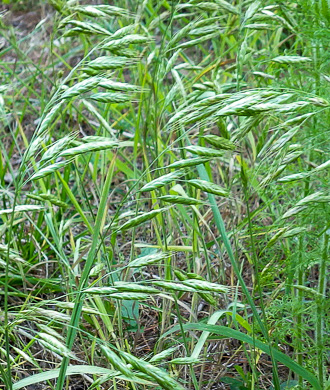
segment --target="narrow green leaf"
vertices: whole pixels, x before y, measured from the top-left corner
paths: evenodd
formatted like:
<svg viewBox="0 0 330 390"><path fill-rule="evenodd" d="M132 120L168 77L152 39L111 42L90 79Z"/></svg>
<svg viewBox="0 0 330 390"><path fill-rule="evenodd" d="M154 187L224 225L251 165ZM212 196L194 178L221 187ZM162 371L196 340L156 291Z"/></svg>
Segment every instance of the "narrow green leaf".
<svg viewBox="0 0 330 390"><path fill-rule="evenodd" d="M271 347L255 338L233 329L227 327L215 325L201 324L195 323L197 324L184 324L182 328L186 331L191 330L195 330L204 331L223 336L227 338L233 338L249 344L252 346L254 346L269 355L272 354L275 360L283 364L294 372L302 377L306 380L317 390L321 390L321 387L316 377L306 369L298 364L285 354L272 347ZM180 330L180 326L176 326L167 332L161 337L166 337L171 334Z"/></svg>

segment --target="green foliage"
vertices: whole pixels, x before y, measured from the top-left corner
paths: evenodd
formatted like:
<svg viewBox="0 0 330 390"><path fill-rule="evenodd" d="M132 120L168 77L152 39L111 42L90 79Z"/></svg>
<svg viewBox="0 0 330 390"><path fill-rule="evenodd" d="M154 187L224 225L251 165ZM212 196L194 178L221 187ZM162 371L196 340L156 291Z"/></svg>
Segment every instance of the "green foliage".
<svg viewBox="0 0 330 390"><path fill-rule="evenodd" d="M1 14L0 111L0 283L4 287L0 302L0 378L8 390L46 382L58 390L75 383L73 376L83 374L93 388L130 386L134 388L203 389L222 382L232 389L326 388L327 347L329 342L326 292L329 257L329 126L330 120L329 71L329 1L223 1L131 1L117 0L110 3L50 0L37 6L40 15L48 15L31 29L23 24L12 25L6 14ZM24 10L23 2L7 1L13 13ZM19 380L22 366L30 376Z"/></svg>

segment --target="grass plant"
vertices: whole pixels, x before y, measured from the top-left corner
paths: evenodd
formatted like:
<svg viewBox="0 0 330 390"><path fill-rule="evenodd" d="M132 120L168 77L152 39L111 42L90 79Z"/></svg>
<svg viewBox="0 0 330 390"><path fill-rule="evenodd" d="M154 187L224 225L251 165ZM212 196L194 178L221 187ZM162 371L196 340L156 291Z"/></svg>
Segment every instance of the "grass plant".
<svg viewBox="0 0 330 390"><path fill-rule="evenodd" d="M329 306L327 282L329 267L329 80L329 38L330 6L328 1L209 0L115 0L111 2L63 0L36 1L35 8L28 14L27 3L9 0L1 6L0 19L0 146L0 282L3 287L0 298L0 388L15 390L36 386L58 390L73 388L96 389L219 389L242 390L291 388L324 390L329 387Z"/></svg>

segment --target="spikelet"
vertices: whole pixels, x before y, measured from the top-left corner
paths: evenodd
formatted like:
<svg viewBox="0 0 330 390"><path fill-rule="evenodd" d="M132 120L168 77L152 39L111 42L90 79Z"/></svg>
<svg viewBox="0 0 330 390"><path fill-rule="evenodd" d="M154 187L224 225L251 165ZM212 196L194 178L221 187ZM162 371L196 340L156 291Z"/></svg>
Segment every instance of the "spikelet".
<svg viewBox="0 0 330 390"><path fill-rule="evenodd" d="M146 266L157 263L167 258L168 258L169 254L167 253L162 252L159 252L140 257L131 261L128 265L128 267L132 268L136 268Z"/></svg>
<svg viewBox="0 0 330 390"><path fill-rule="evenodd" d="M85 22L71 19L67 19L63 21L62 21L60 25L60 28L69 24L74 27L72 27L63 34L64 37L73 36L77 35L78 34L83 34L94 35L92 34L101 35L111 35L110 31L109 31L102 27L97 24L89 22Z"/></svg>
<svg viewBox="0 0 330 390"><path fill-rule="evenodd" d="M116 7L118 6L108 5L103 4L101 5L82 5L74 7L73 10L74 11L81 13L81 14L93 17L101 17L116 16L125 17L130 16L130 14L128 10L124 8Z"/></svg>
<svg viewBox="0 0 330 390"><path fill-rule="evenodd" d="M61 96L62 99L71 99L82 94L87 92L93 89L98 86L102 78L98 77L91 77L77 83L71 87L65 90L65 91Z"/></svg>
<svg viewBox="0 0 330 390"><path fill-rule="evenodd" d="M64 167L70 163L71 163L71 160L65 160L50 165L44 168L42 168L35 172L30 178L31 181L35 180L40 179L50 174L55 172Z"/></svg>
<svg viewBox="0 0 330 390"><path fill-rule="evenodd" d="M179 160L167 166L167 168L182 168L198 166L199 165L209 161L211 159L207 157L196 157L198 158L185 159Z"/></svg>
<svg viewBox="0 0 330 390"><path fill-rule="evenodd" d="M123 231L138 226L143 223L151 219L152 219L162 212L166 210L165 208L160 208L162 209L158 209L150 211L138 216L131 219L121 226L121 227L118 229Z"/></svg>
<svg viewBox="0 0 330 390"><path fill-rule="evenodd" d="M63 151L59 154L59 157L75 157L82 154L86 153L99 151L108 149L112 149L118 147L119 143L116 141L109 140L107 141L98 141L85 143L76 147L70 148Z"/></svg>
<svg viewBox="0 0 330 390"><path fill-rule="evenodd" d="M33 205L17 205L14 210L13 208L5 209L0 210L0 215L16 213L26 212L30 212L39 211L45 208L43 206Z"/></svg>
<svg viewBox="0 0 330 390"><path fill-rule="evenodd" d="M94 60L88 62L86 67L82 69L87 73L96 73L100 71L111 70L116 70L130 65L134 63L135 61L126 57L116 56L103 56L99 57Z"/></svg>
<svg viewBox="0 0 330 390"><path fill-rule="evenodd" d="M115 369L120 371L121 373L129 378L134 378L134 373L120 357L114 352L109 348L103 345L100 345L100 347L105 356L114 367Z"/></svg>
<svg viewBox="0 0 330 390"><path fill-rule="evenodd" d="M192 179L187 181L188 184L193 186L194 187L209 193L217 195L223 197L228 197L230 192L226 189L214 183L204 180L196 179Z"/></svg>
<svg viewBox="0 0 330 390"><path fill-rule="evenodd" d="M272 61L275 62L282 64L291 64L302 63L311 62L312 60L312 59L308 57L298 56L280 56L273 58Z"/></svg>
<svg viewBox="0 0 330 390"><path fill-rule="evenodd" d="M296 205L297 206L302 206L313 203L329 203L330 201L330 196L327 195L323 192L319 191L305 197L299 201L298 202Z"/></svg>
<svg viewBox="0 0 330 390"><path fill-rule="evenodd" d="M236 146L233 142L223 137L222 137L215 135L212 134L208 135L204 135L203 137L207 142L213 146L218 147L216 148L227 150L231 150L231 151L235 150Z"/></svg>
<svg viewBox="0 0 330 390"><path fill-rule="evenodd" d="M66 208L68 205L60 200L55 196L50 194L40 194L36 195L32 194L27 194L27 197L40 201L48 201L53 204L59 207Z"/></svg>
<svg viewBox="0 0 330 390"><path fill-rule="evenodd" d="M37 137L43 137L46 132L47 132L48 128L52 122L53 122L61 107L63 103L61 100L60 102L56 104L49 110L44 118L40 124L40 125L35 135Z"/></svg>
<svg viewBox="0 0 330 390"><path fill-rule="evenodd" d="M175 204L194 205L203 204L203 202L195 199L196 198L187 197L176 195L165 195L163 196L159 196L158 199L162 200L169 203Z"/></svg>
<svg viewBox="0 0 330 390"><path fill-rule="evenodd" d="M227 293L228 289L224 286L214 283L203 280L192 279L188 279L181 282L186 286L192 287L199 291L199 290L212 292Z"/></svg>
<svg viewBox="0 0 330 390"><path fill-rule="evenodd" d="M165 281L152 281L152 284L159 287L166 289L164 290L174 291L193 292L197 292L197 290L195 288L185 285L181 283Z"/></svg>
<svg viewBox="0 0 330 390"><path fill-rule="evenodd" d="M68 147L76 136L76 134L71 134L64 137L57 141L52 145L49 148L43 155L40 161L40 164L51 160L55 160L64 149Z"/></svg>
<svg viewBox="0 0 330 390"><path fill-rule="evenodd" d="M181 170L175 171L165 175L159 177L155 179L143 186L140 190L140 192L149 192L162 187L171 182L181 177L186 174L186 170L182 169Z"/></svg>
<svg viewBox="0 0 330 390"><path fill-rule="evenodd" d="M107 92L99 92L101 93L96 93L88 97L89 99L105 103L123 103L132 100L130 96L126 94L121 93Z"/></svg>
<svg viewBox="0 0 330 390"><path fill-rule="evenodd" d="M127 363L132 364L133 368L153 378L160 386L162 388L166 390L184 390L184 388L169 375L166 371L162 369L152 365L144 360L136 358L136 357L126 352L121 351L120 354L126 361Z"/></svg>
<svg viewBox="0 0 330 390"><path fill-rule="evenodd" d="M118 292L140 292L152 294L158 294L159 290L153 287L136 283L127 282L119 281L114 282L114 286Z"/></svg>
<svg viewBox="0 0 330 390"><path fill-rule="evenodd" d="M111 80L104 78L100 78L99 86L105 89L109 90L126 92L140 92L141 88L138 86L130 84Z"/></svg>
<svg viewBox="0 0 330 390"><path fill-rule="evenodd" d="M194 154L204 157L221 157L223 156L223 152L221 151L209 148L196 145L190 145L184 148L188 151L189 151Z"/></svg>

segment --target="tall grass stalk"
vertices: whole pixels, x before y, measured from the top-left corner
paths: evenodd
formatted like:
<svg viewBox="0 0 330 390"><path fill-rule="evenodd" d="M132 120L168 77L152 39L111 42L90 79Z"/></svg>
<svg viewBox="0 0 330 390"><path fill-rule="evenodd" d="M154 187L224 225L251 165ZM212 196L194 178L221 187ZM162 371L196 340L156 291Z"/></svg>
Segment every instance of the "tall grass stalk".
<svg viewBox="0 0 330 390"><path fill-rule="evenodd" d="M108 197L110 186L113 176L115 162L114 158L109 165L108 171L106 177L103 187L98 210L96 217L95 224L93 228L92 242L79 284L70 322L67 333L66 344L69 350L71 350L78 330L84 299L84 294L83 290L87 287L89 275L94 263L99 247L99 234L100 236L102 222L104 218L104 210L106 210L106 204ZM63 388L65 380L66 372L70 358L64 357L62 361L59 375L56 387L57 390L61 390Z"/></svg>
<svg viewBox="0 0 330 390"><path fill-rule="evenodd" d="M317 358L318 375L319 379L322 389L326 388L326 380L325 359L324 355L325 351L325 341L324 314L326 310L326 292L327 278L329 254L329 230L325 230L323 237L323 245L321 257L319 267L319 274L318 293L319 293L316 304L317 304L316 327L316 336Z"/></svg>
<svg viewBox="0 0 330 390"><path fill-rule="evenodd" d="M224 386L248 390L294 386L326 390L326 293L329 235L324 223L329 208L327 125L329 118L327 27L330 13L326 2L257 0L157 1L70 2L51 0L41 9L49 16L25 37L25 23L15 24L16 10L23 14L28 10L25 3L9 0L11 12L5 24L0 13L0 47L5 42L0 54L0 146L0 194L3 204L0 208L0 285L5 285L0 300L0 316L5 324L0 330L0 382L12 390L45 383L57 389L80 386L80 374L90 388L175 389L207 389ZM36 0L36 15L42 4ZM20 380L21 370L29 375ZM318 243L323 235L322 249Z"/></svg>

